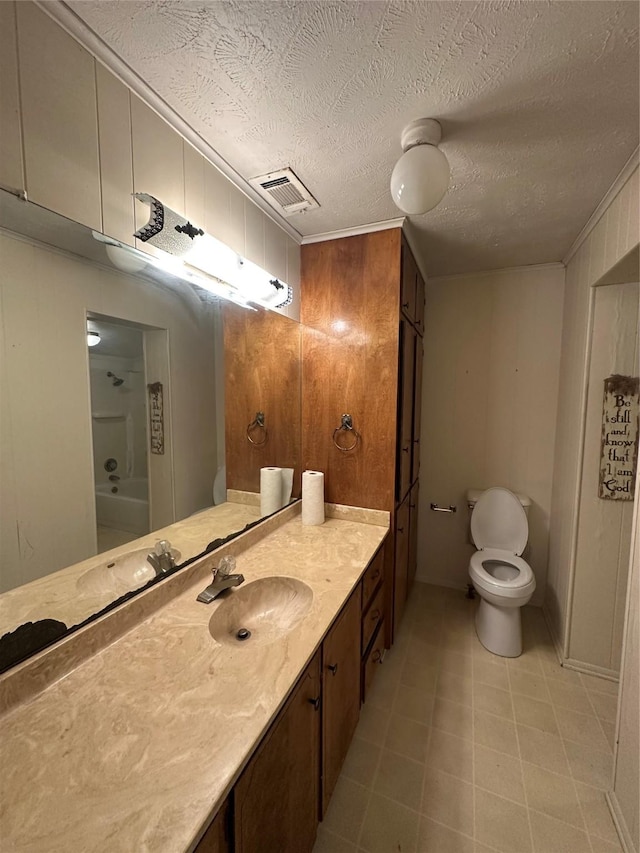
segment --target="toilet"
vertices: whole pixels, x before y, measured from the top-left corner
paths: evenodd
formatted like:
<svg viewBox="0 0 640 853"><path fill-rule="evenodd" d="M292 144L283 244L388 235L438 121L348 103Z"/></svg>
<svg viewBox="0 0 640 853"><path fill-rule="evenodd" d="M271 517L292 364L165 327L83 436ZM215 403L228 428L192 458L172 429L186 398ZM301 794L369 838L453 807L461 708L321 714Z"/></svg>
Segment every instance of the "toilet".
<svg viewBox="0 0 640 853"><path fill-rule="evenodd" d="M537 585L531 567L521 556L527 544L528 536L527 510L530 504L530 499L500 487L493 487L482 492L470 490L467 494L469 506L472 510L470 525L472 540L478 550L472 555L469 566L470 579L481 600L476 616L476 633L483 646L494 654L506 657L518 657L522 651L522 637L520 608L529 602Z"/></svg>

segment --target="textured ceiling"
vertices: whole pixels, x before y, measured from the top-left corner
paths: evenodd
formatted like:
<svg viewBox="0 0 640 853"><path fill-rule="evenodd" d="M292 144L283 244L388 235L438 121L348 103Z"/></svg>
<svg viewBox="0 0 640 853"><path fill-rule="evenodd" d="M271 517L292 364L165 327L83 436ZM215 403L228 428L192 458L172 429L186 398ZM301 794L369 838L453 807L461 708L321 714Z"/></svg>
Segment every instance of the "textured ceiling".
<svg viewBox="0 0 640 853"><path fill-rule="evenodd" d="M389 197L389 176L401 150L398 138L405 123L422 116L438 118L443 126L442 149L450 161L452 176L448 194L435 211L412 219L427 272L434 275L560 260L638 144L638 2L487 0L483 2L331 2L323 0L265 2L120 2L85 0L67 4L245 179L290 165L322 205L319 209L289 218L303 236L394 218L400 214Z"/></svg>

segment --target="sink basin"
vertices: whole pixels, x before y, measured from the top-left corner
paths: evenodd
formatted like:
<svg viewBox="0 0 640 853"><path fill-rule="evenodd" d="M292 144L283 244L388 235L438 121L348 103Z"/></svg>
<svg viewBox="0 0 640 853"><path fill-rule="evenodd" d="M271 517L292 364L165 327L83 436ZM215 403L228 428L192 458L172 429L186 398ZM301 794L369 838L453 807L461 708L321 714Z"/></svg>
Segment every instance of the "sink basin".
<svg viewBox="0 0 640 853"><path fill-rule="evenodd" d="M77 587L79 591L94 594L107 593L118 596L140 588L157 575L153 567L146 559L152 548L150 547L129 552L114 558L92 568L79 577L77 581ZM172 553L177 564L181 555L177 550L172 549Z"/></svg>
<svg viewBox="0 0 640 853"><path fill-rule="evenodd" d="M209 629L211 636L217 641L223 644L237 646L267 645L281 638L298 625L310 608L313 598L312 588L295 578L276 576L258 579L225 593L210 620ZM242 640L245 631L250 633Z"/></svg>

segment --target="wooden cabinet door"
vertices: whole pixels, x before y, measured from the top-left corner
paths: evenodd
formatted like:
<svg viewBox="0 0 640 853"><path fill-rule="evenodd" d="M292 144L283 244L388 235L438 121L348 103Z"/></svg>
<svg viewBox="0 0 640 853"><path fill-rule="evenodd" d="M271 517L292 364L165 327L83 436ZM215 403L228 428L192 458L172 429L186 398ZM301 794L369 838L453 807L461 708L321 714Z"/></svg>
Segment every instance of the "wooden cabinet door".
<svg viewBox="0 0 640 853"><path fill-rule="evenodd" d="M420 442L421 420L422 396L423 366L423 359L424 347L422 339L418 334L415 337L415 364L413 394L412 434L411 475L411 482L414 483L417 479L419 475L420 463Z"/></svg>
<svg viewBox="0 0 640 853"><path fill-rule="evenodd" d="M413 437L413 407L415 372L415 345L416 333L408 321L402 320L400 330L400 350L401 354L399 392L399 411L397 461L397 487L396 496L397 500L402 500L407 493L411 484Z"/></svg>
<svg viewBox="0 0 640 853"><path fill-rule="evenodd" d="M194 853L233 853L232 843L230 829L231 812L229 798L225 801L203 836L198 843L195 849Z"/></svg>
<svg viewBox="0 0 640 853"><path fill-rule="evenodd" d="M424 335L425 291L425 283L419 270L416 271L416 289L415 312L415 325L417 330L420 335Z"/></svg>
<svg viewBox="0 0 640 853"><path fill-rule="evenodd" d="M234 788L235 853L309 853L313 847L317 830L318 816L320 765L320 653L318 652L303 674L282 711L259 747Z"/></svg>
<svg viewBox="0 0 640 853"><path fill-rule="evenodd" d="M406 317L413 322L416 310L416 291L417 267L410 249L408 245L403 238L401 253L401 308Z"/></svg>
<svg viewBox="0 0 640 853"><path fill-rule="evenodd" d="M396 510L394 590L394 635L398 628L401 621L408 590L408 565L409 543L409 495Z"/></svg>
<svg viewBox="0 0 640 853"><path fill-rule="evenodd" d="M419 482L416 481L412 487L409 496L409 536L408 559L408 573L407 594L408 594L414 581L417 569L417 545L418 523L419 501Z"/></svg>
<svg viewBox="0 0 640 853"><path fill-rule="evenodd" d="M323 668L322 673L323 689L322 730L322 816L325 814L359 718L360 698L360 671L361 659L360 636L361 612L361 590L358 586L343 609L341 614L323 642Z"/></svg>

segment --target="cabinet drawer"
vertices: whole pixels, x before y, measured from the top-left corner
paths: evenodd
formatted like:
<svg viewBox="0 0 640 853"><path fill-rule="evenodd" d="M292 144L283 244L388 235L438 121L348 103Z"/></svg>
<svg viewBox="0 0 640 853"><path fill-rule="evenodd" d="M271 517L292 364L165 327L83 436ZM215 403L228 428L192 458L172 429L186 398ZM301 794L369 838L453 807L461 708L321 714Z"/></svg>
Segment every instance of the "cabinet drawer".
<svg viewBox="0 0 640 853"><path fill-rule="evenodd" d="M373 600L369 608L362 618L362 653L366 652L368 645L383 617L383 588L380 587Z"/></svg>
<svg viewBox="0 0 640 853"><path fill-rule="evenodd" d="M384 571L384 547L382 547L373 558L363 577L362 584L362 607L363 613L367 609L374 593L382 580Z"/></svg>
<svg viewBox="0 0 640 853"><path fill-rule="evenodd" d="M362 664L362 701L365 701L368 693L383 657L384 651L384 623L381 623L380 628L377 633L369 651L365 657Z"/></svg>

